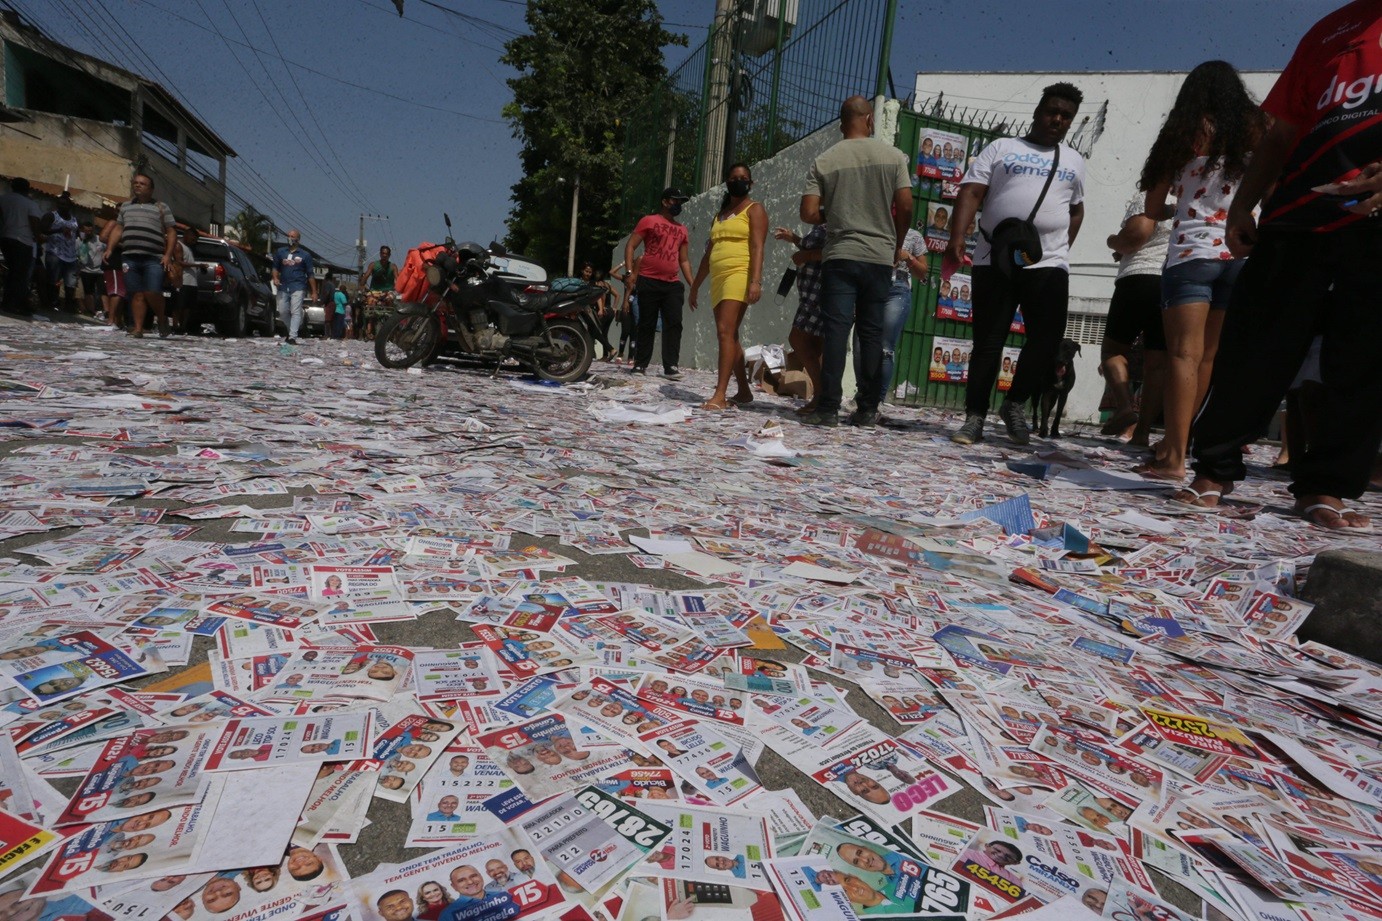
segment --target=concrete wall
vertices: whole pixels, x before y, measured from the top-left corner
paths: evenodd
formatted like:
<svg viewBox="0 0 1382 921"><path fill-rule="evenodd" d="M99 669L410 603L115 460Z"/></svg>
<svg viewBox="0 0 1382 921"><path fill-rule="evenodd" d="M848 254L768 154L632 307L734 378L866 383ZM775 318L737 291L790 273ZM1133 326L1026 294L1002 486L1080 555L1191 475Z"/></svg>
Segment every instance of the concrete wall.
<svg viewBox="0 0 1382 921"><path fill-rule="evenodd" d="M92 191L117 200L127 197L132 173L131 161L134 148L134 131L101 122L26 110L33 121L17 125L24 133L12 130L0 131L0 162L6 175L22 176L31 180L62 186L70 174L71 187Z"/></svg>
<svg viewBox="0 0 1382 921"><path fill-rule="evenodd" d="M840 139L838 125L832 123L769 159L753 166L753 197L763 204L769 216L769 235L765 247L762 300L750 307L740 332L743 345L786 343L797 304L795 289L784 299L775 294L782 276L790 266L795 246L772 239L772 230L781 225L803 234L808 230L798 219L800 199L808 167L817 155ZM700 288L701 307L694 314L686 310L681 359L683 366L712 369L716 365L718 350L708 280ZM681 219L688 229L692 267L695 271L709 237L709 232L725 189L722 184L689 200L685 205ZM611 257L611 264L622 262L625 241L621 241Z"/></svg>
<svg viewBox="0 0 1382 921"><path fill-rule="evenodd" d="M1133 193L1145 159L1185 77L1184 73L1123 72L1119 73L918 73L914 93L920 110L939 95L946 102L981 112L992 112L1013 124L1029 122L1043 86L1060 81L1071 81L1083 91L1085 100L1080 116L1093 118L1105 100L1109 101L1104 129L1086 162L1085 220L1071 253L1071 313L1106 315L1117 267L1105 245L1106 237L1119 229L1127 200ZM1076 358L1077 385L1067 405L1066 418L1078 421L1096 420L1104 382L1098 374L1099 345L1084 341L1082 355ZM1250 92L1260 100L1269 91L1277 76L1276 72L1247 72L1242 75Z"/></svg>

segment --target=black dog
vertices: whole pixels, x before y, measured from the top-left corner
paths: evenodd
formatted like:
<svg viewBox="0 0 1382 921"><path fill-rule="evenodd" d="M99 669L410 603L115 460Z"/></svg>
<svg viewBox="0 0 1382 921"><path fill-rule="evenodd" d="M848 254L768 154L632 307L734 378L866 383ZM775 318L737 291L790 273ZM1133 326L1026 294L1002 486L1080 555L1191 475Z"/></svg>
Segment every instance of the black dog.
<svg viewBox="0 0 1382 921"><path fill-rule="evenodd" d="M1056 357L1053 382L1033 401L1032 427L1038 431L1039 437L1048 437L1048 416L1054 415L1050 420L1049 437L1055 439L1060 437L1059 427L1068 396L1074 388L1076 380L1074 357L1082 352L1080 345L1073 340L1067 338L1062 340ZM1038 413L1041 417L1038 427Z"/></svg>

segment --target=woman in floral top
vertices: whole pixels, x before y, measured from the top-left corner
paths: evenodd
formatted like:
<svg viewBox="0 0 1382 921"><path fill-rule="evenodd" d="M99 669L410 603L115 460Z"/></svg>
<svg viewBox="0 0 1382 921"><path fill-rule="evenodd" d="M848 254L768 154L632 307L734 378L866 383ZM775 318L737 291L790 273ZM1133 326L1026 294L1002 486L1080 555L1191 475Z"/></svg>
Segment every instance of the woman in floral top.
<svg viewBox="0 0 1382 921"><path fill-rule="evenodd" d="M1145 476L1182 482L1191 422L1207 391L1224 315L1235 280L1244 260L1235 260L1227 249L1224 226L1228 210L1250 154L1264 130L1264 117L1234 68L1224 61L1212 61L1199 65L1188 75L1143 167L1139 188L1146 193L1145 214L1153 220L1172 219L1170 240L1162 280L1162 307L1169 362L1165 392L1165 435L1152 461L1138 469Z"/></svg>

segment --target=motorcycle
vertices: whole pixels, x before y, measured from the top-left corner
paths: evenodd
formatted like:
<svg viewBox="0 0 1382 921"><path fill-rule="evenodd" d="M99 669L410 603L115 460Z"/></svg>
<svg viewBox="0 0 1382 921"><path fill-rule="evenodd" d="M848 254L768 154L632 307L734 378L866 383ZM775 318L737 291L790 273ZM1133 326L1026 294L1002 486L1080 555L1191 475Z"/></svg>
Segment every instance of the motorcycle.
<svg viewBox="0 0 1382 921"><path fill-rule="evenodd" d="M448 234L445 242L424 256L427 292L421 301L403 303L380 324L375 339L375 353L380 364L388 368L404 368L442 358L472 358L494 363L496 377L504 361L514 359L548 381L570 383L586 375L594 356L594 343L600 335L593 308L605 290L592 285L558 292L536 290L523 279L500 272L491 260L508 256L498 242L487 248L472 242L457 244L450 236L451 220L444 214Z"/></svg>

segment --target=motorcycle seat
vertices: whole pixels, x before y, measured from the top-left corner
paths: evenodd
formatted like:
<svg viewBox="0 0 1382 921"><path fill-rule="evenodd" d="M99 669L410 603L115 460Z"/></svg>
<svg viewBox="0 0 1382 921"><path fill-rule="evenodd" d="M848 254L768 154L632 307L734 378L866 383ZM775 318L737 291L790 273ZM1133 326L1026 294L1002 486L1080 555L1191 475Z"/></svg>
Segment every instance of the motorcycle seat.
<svg viewBox="0 0 1382 921"><path fill-rule="evenodd" d="M557 291L549 291L524 295L520 302L522 308L536 312L544 312L559 303L566 302L591 295L598 290L596 286L587 286L583 285L578 288L569 288Z"/></svg>

